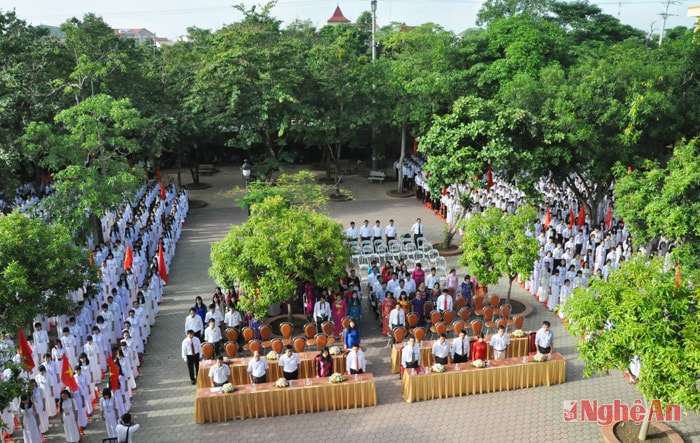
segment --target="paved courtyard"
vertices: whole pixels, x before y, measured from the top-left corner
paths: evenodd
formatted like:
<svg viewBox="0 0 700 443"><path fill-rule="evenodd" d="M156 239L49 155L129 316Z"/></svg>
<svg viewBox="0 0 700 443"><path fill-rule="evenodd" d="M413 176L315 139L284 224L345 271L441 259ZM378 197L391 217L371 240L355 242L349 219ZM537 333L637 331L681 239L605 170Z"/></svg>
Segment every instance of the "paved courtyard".
<svg viewBox="0 0 700 443"><path fill-rule="evenodd" d="M208 276L210 246L227 232L231 224L240 224L247 219L246 211L235 207L233 199L221 192L243 184L239 167L223 167L219 173L201 180L212 185L210 189L190 192L190 199L207 201L206 207L191 210L171 268L170 277L156 326L153 330L136 392L132 400L134 421L142 427L133 437L136 442L263 442L356 441L369 442L420 441L539 442L545 441L602 442L599 425L592 423L565 423L562 419L562 401L567 400L593 399L606 403L618 399L629 405L641 396L617 373L602 377L582 378L583 363L578 360L574 339L568 335L558 318L546 311L518 286L512 296L534 302L535 310L525 323L524 329L537 329L543 320L551 320L555 337L555 347L567 360L566 383L561 385L408 404L402 401L398 376L390 374L390 353L372 315L364 315L362 322L363 343L368 361L368 370L375 375L378 405L372 408L199 425L194 424L194 407L195 387L190 384L186 367L180 356L180 344L183 338L185 314L198 294L209 301L216 285ZM413 198L393 199L385 195L396 183L371 184L362 176L348 176L342 186L354 193L355 201L329 204L330 214L346 227L351 219L359 225L364 219L381 220L383 226L391 217L395 220L400 233L406 232L418 216L426 223L426 237L432 241L441 241L444 226L441 220ZM671 424L689 441L700 441L700 420L695 413L682 416L682 422ZM103 423L96 412L83 441L100 443L106 435ZM54 420L47 441L64 441L60 422ZM502 284L489 288L491 293L505 294L506 286ZM467 270L457 266L456 257L447 260L463 276ZM183 182L190 182L190 176L184 171Z"/></svg>

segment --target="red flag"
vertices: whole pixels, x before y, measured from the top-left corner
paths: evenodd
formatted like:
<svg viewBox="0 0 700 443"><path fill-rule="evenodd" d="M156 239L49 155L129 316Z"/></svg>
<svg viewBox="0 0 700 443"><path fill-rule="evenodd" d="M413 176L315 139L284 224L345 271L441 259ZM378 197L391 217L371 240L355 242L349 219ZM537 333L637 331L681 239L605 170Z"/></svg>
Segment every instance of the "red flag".
<svg viewBox="0 0 700 443"><path fill-rule="evenodd" d="M570 207L569 222L569 228L570 230L573 229L574 224L574 220L575 216L574 215L573 209L574 208Z"/></svg>
<svg viewBox="0 0 700 443"><path fill-rule="evenodd" d="M158 269L158 273L163 282L167 284L168 282L168 278L165 260L164 258L163 245L162 240L159 245Z"/></svg>
<svg viewBox="0 0 700 443"><path fill-rule="evenodd" d="M551 215L549 205L547 205L546 210L544 225L544 229L547 230L551 221Z"/></svg>
<svg viewBox="0 0 700 443"><path fill-rule="evenodd" d="M162 180L160 183L160 196L161 200L165 200L166 199L166 195L165 188L163 185Z"/></svg>
<svg viewBox="0 0 700 443"><path fill-rule="evenodd" d="M681 274L680 269L681 267L680 262L677 262L675 277L676 283L676 287L680 287L682 283L681 278Z"/></svg>
<svg viewBox="0 0 700 443"><path fill-rule="evenodd" d="M133 257L130 245L127 245L126 254L125 253L124 269L125 271L131 268L133 260Z"/></svg>
<svg viewBox="0 0 700 443"><path fill-rule="evenodd" d="M108 358L108 362L109 380L111 390L116 390L118 386L119 380L119 370L116 365L112 358Z"/></svg>
<svg viewBox="0 0 700 443"><path fill-rule="evenodd" d="M19 353L21 357L21 362L27 372L31 372L35 366L34 361L32 355L32 351L31 347L26 339L24 334L21 328L18 328L19 346Z"/></svg>
<svg viewBox="0 0 700 443"><path fill-rule="evenodd" d="M611 229L612 213L612 206L613 205L609 204L606 217L606 226L608 230Z"/></svg>
<svg viewBox="0 0 700 443"><path fill-rule="evenodd" d="M75 392L79 390L77 383L73 376L73 371L68 361L68 357L64 354L62 361L61 381L71 392Z"/></svg>
<svg viewBox="0 0 700 443"><path fill-rule="evenodd" d="M585 222L585 216L586 218L585 211L585 204L581 202L578 217L578 223L577 223L579 228L582 228Z"/></svg>
<svg viewBox="0 0 700 443"><path fill-rule="evenodd" d="M490 191L491 188L494 184L492 176L492 168L490 164L489 164L487 172L487 192L491 192Z"/></svg>

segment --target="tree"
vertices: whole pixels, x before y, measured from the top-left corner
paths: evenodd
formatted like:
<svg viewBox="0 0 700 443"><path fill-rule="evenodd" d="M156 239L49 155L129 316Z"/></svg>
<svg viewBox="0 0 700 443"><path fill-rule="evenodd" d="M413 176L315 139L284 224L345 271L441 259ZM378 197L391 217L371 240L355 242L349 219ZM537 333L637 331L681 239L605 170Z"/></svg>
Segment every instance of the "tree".
<svg viewBox="0 0 700 443"><path fill-rule="evenodd" d="M305 281L313 281L319 286L328 286L336 283L345 272L348 264L349 252L343 243L342 226L323 214L298 207L291 206L280 196L273 196L252 207L252 213L247 222L230 230L226 237L212 246L210 276L223 287L233 287L233 283L238 280L239 286L246 294L241 297L240 304L244 310L252 311L257 318L265 316L271 303L288 302L288 313L292 315L291 301L298 286Z"/></svg>
<svg viewBox="0 0 700 443"><path fill-rule="evenodd" d="M515 214L511 215L496 208L489 208L484 212L475 214L463 223L464 236L461 243L462 255L460 259L460 264L467 266L472 274L476 276L479 281L486 284L495 284L501 276L505 275L510 280L505 303L510 303L512 283L520 275L529 275L534 262L538 257L539 244L530 229L537 214L534 208L527 206L518 208Z"/></svg>
<svg viewBox="0 0 700 443"><path fill-rule="evenodd" d="M131 105L128 99L115 99L102 93L87 98L77 105L60 112L55 118L56 126L35 122L29 125L21 141L25 144L26 155L39 159L39 164L54 171L56 192L46 199L44 203L49 215L67 227L81 240L92 232L99 241L102 234L98 218L104 210L114 208L132 195L141 182L143 171L130 165L130 157L141 151L141 145L135 137L148 122Z"/></svg>
<svg viewBox="0 0 700 443"><path fill-rule="evenodd" d="M5 370L9 370L10 376L3 376L0 392L0 410L4 410L11 405L13 401L22 395L31 395L27 377L22 375L22 363L15 363L13 359L17 353L17 349L4 346L0 350L0 360ZM8 425L0 418L0 429L4 433Z"/></svg>
<svg viewBox="0 0 700 443"><path fill-rule="evenodd" d="M480 26L485 24L489 25L494 21L506 18L518 17L537 18L545 16L550 8L553 0L487 0L478 11L476 23Z"/></svg>
<svg viewBox="0 0 700 443"><path fill-rule="evenodd" d="M317 183L315 175L308 171L300 171L293 175L283 174L273 183L261 180L257 180L250 182L243 197L239 199L238 203L239 207L246 208L250 208L256 204L261 203L267 198L275 196L280 196L289 206L307 210L325 211L328 201L327 188Z"/></svg>
<svg viewBox="0 0 700 443"><path fill-rule="evenodd" d="M17 211L0 218L0 304L9 308L0 313L0 327L7 331L22 325L31 325L34 318L38 315L54 316L70 313L74 303L67 294L89 283L97 282L96 270L89 262L89 253L74 244L69 231L61 225L52 225L44 223L41 219L28 217Z"/></svg>
<svg viewBox="0 0 700 443"><path fill-rule="evenodd" d="M673 246L671 250L671 259L691 268L696 268L700 262L700 151L697 138L676 147L671 158L664 169L656 162L648 161L642 168L630 173L622 166L618 168L619 179L615 187L615 215L623 218L628 228L633 234L633 241L638 245L645 245L662 236L666 237Z"/></svg>
<svg viewBox="0 0 700 443"><path fill-rule="evenodd" d="M589 376L595 373L606 373L611 369L625 370L634 356L639 356L641 360L640 375L636 386L648 402L652 400L659 400L663 406L673 404L693 410L700 408L700 392L697 388L697 376L700 372L700 318L697 308L700 297L697 286L689 284L678 284L672 270L665 269L663 260L637 257L621 265L620 269L610 274L608 281L597 279L592 280L589 288L578 288L562 308L566 317L570 320L568 328L573 335L584 337L577 345L581 357L585 362L584 376ZM645 440L647 427L643 426L639 436L640 440ZM698 282L698 275L695 271L687 280ZM651 415L650 407L645 422L647 426Z"/></svg>

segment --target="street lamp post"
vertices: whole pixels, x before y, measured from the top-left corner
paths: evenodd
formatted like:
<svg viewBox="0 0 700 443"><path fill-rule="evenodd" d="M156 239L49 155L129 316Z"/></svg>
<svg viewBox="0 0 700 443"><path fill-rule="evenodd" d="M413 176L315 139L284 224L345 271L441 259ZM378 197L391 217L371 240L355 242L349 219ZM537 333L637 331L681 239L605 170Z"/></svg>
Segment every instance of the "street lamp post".
<svg viewBox="0 0 700 443"><path fill-rule="evenodd" d="M247 159L246 159L241 167L241 171L243 179L245 180L246 186L247 188L249 183L251 175L252 169Z"/></svg>
<svg viewBox="0 0 700 443"><path fill-rule="evenodd" d="M372 22L371 36L372 52L372 61L376 60L376 45L375 38L376 18L377 0L371 0Z"/></svg>

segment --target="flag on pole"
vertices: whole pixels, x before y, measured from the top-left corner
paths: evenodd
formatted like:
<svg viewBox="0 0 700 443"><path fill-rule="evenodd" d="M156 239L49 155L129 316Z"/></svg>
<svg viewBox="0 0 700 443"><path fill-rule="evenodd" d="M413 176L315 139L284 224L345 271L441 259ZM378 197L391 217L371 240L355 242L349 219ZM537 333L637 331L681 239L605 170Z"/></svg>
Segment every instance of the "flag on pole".
<svg viewBox="0 0 700 443"><path fill-rule="evenodd" d="M108 365L109 377L110 389L115 390L117 389L119 381L119 370L116 365L112 358L108 358Z"/></svg>
<svg viewBox="0 0 700 443"><path fill-rule="evenodd" d="M64 355L62 360L62 364L61 381L71 392L75 392L79 390L77 383L74 377L74 373L68 361L68 356Z"/></svg>
<svg viewBox="0 0 700 443"><path fill-rule="evenodd" d="M162 240L159 245L158 268L158 273L162 281L167 284L168 282L168 278L166 265L164 257L163 246Z"/></svg>
<svg viewBox="0 0 700 443"><path fill-rule="evenodd" d="M125 255L124 265L124 269L125 271L131 268L133 261L133 256L132 251L129 244L127 244L127 247Z"/></svg>
<svg viewBox="0 0 700 443"><path fill-rule="evenodd" d="M34 361L32 355L32 350L21 328L18 328L19 346L19 353L21 357L21 362L27 372L31 372L35 366Z"/></svg>
<svg viewBox="0 0 700 443"><path fill-rule="evenodd" d="M575 216L574 215L573 209L574 208L570 207L569 222L569 229L572 230L574 225L574 220Z"/></svg>
<svg viewBox="0 0 700 443"><path fill-rule="evenodd" d="M608 206L606 218L606 226L609 231L611 229L612 213L612 206L610 203Z"/></svg>
<svg viewBox="0 0 700 443"><path fill-rule="evenodd" d="M547 230L551 221L551 214L549 205L547 205L546 210L544 225L544 229Z"/></svg>
<svg viewBox="0 0 700 443"><path fill-rule="evenodd" d="M585 216L586 218L585 211L585 203L582 202L580 205L580 211L579 209L578 219L577 223L579 228L582 228L585 223Z"/></svg>
<svg viewBox="0 0 700 443"><path fill-rule="evenodd" d="M490 192L491 187L495 184L494 183L492 175L492 168L490 164L489 164L487 172L487 192Z"/></svg>
<svg viewBox="0 0 700 443"><path fill-rule="evenodd" d="M165 200L166 198L166 194L164 185L163 184L161 180L160 183L160 198L161 200Z"/></svg>

